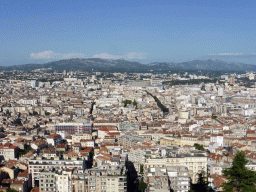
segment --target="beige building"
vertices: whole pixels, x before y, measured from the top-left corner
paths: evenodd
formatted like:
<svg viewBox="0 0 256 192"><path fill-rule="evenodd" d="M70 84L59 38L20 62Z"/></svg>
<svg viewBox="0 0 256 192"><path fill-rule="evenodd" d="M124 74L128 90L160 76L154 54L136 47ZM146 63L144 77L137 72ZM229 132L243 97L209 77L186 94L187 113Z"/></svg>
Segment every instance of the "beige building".
<svg viewBox="0 0 256 192"><path fill-rule="evenodd" d="M101 176L95 173L95 175L93 175L89 176L89 178L88 187L90 192L106 191L117 192L123 192L127 191L127 183L126 176L111 176L103 175Z"/></svg>
<svg viewBox="0 0 256 192"><path fill-rule="evenodd" d="M1 155L3 159L6 160L12 160L18 157L19 148L16 146L9 143L5 143L4 145L0 145L0 157Z"/></svg>
<svg viewBox="0 0 256 192"><path fill-rule="evenodd" d="M169 137L167 136L160 139L160 145L178 146L182 147L185 146L194 146L195 143L205 146L209 146L211 140L203 138L199 138L195 136L191 136L173 137Z"/></svg>
<svg viewBox="0 0 256 192"><path fill-rule="evenodd" d="M85 134L73 135L72 136L72 141L73 145L75 143L80 143L81 140L92 140L92 136L93 135L89 134L83 133Z"/></svg>
<svg viewBox="0 0 256 192"><path fill-rule="evenodd" d="M39 180L39 190L40 192L51 191L55 191L55 183L56 185L55 173L48 170L46 170L41 172L40 171Z"/></svg>
<svg viewBox="0 0 256 192"><path fill-rule="evenodd" d="M167 158L149 159L147 159L145 164L144 165L144 169L146 169L157 166L182 166L187 167L193 183L195 183L197 178L197 173L201 172L202 171L207 172L207 157L196 157L192 156L190 157L183 157Z"/></svg>
<svg viewBox="0 0 256 192"><path fill-rule="evenodd" d="M55 174L56 184L56 191L61 192L67 192L71 191L71 180L70 176L62 173L63 174Z"/></svg>

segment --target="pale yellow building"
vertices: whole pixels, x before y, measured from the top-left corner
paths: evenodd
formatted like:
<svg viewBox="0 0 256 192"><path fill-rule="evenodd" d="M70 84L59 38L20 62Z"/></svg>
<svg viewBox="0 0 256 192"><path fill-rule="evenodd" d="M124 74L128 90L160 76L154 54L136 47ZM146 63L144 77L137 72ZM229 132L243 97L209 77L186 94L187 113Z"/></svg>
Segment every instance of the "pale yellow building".
<svg viewBox="0 0 256 192"><path fill-rule="evenodd" d="M192 181L194 184L197 180L197 174L201 172L202 171L207 172L207 157L203 156L203 157L190 156L192 157L183 157L167 158L149 159L147 159L145 164L144 165L144 169L147 169L151 167L162 166L184 166L188 168Z"/></svg>

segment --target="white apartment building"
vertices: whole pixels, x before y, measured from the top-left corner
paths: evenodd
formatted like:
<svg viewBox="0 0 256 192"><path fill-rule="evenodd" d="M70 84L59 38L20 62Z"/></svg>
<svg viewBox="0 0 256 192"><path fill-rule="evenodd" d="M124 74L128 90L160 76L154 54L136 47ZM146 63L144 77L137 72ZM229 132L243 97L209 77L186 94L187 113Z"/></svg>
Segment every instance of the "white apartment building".
<svg viewBox="0 0 256 192"><path fill-rule="evenodd" d="M38 180L39 178L40 172L44 169L53 169L53 168L57 170L70 169L71 169L75 168L84 170L86 166L86 161L83 159L72 158L70 159L61 159L58 157L53 158L49 159L44 159L40 157L35 158L37 159L33 159L29 160L29 163L28 172L32 174L32 178L33 184L34 185L35 180Z"/></svg>
<svg viewBox="0 0 256 192"><path fill-rule="evenodd" d="M38 101L37 99L21 99L17 102L20 104L25 105L35 105L39 102Z"/></svg>
<svg viewBox="0 0 256 192"><path fill-rule="evenodd" d="M72 141L73 145L75 143L80 143L81 140L91 140L92 139L92 135L90 134L84 133L82 134L78 134L72 135Z"/></svg>
<svg viewBox="0 0 256 192"><path fill-rule="evenodd" d="M183 166L188 168L193 183L195 183L197 178L197 174L202 171L207 172L207 157L196 157L190 156L192 157L183 157L167 158L149 159L147 159L145 164L144 165L144 169L157 166Z"/></svg>
<svg viewBox="0 0 256 192"><path fill-rule="evenodd" d="M9 143L5 143L4 145L0 145L0 157L4 160L13 160L18 157L18 153L19 149L18 147Z"/></svg>

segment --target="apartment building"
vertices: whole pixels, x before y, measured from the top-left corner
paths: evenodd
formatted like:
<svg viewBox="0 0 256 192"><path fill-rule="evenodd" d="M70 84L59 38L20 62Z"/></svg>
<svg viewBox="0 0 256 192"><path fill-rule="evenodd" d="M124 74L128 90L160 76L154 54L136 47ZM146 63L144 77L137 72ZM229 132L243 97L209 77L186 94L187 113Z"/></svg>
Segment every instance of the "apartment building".
<svg viewBox="0 0 256 192"><path fill-rule="evenodd" d="M84 159L73 158L67 159L61 159L58 157L47 159L41 157L37 157L37 158L29 160L29 167L28 171L32 174L33 187L35 185L35 181L40 179L39 178L40 172L45 169L53 169L58 170L69 169L73 169L75 168L84 170L86 167L86 160Z"/></svg>
<svg viewBox="0 0 256 192"><path fill-rule="evenodd" d="M89 192L88 187L88 176L87 171L85 174L83 170L75 170L72 174L71 176L72 180L72 191L75 192Z"/></svg>
<svg viewBox="0 0 256 192"><path fill-rule="evenodd" d="M92 139L92 135L90 134L84 133L82 134L78 134L72 135L72 141L73 145L75 143L80 143L81 140L91 140Z"/></svg>
<svg viewBox="0 0 256 192"><path fill-rule="evenodd" d="M105 165L105 167L95 168L88 170L88 191L91 192L126 192L127 190L127 178L124 172L123 174L121 169L117 167L112 167Z"/></svg>
<svg viewBox="0 0 256 192"><path fill-rule="evenodd" d="M55 191L56 186L56 182L55 173L50 171L50 170L45 169L47 170L43 170L39 173L38 177L39 181L39 190L40 192L51 191Z"/></svg>
<svg viewBox="0 0 256 192"><path fill-rule="evenodd" d="M61 173L59 174L55 174L56 184L56 191L61 192L67 192L71 191L71 181L72 181L69 175Z"/></svg>
<svg viewBox="0 0 256 192"><path fill-rule="evenodd" d="M178 157L161 158L151 159L147 159L145 164L144 165L144 170L148 168L154 167L157 166L183 166L187 168L191 177L193 183L195 183L197 178L197 174L202 171L207 172L207 157L203 156L202 157L194 156L187 156L189 157L183 156L176 156Z"/></svg>
<svg viewBox="0 0 256 192"><path fill-rule="evenodd" d="M55 133L62 133L62 132L70 134L77 134L86 133L90 134L92 133L92 129L93 125L92 123L88 121L89 122L83 123L60 123L55 125L54 127Z"/></svg>
<svg viewBox="0 0 256 192"><path fill-rule="evenodd" d="M60 143L61 145L62 140L61 136L58 134L52 134L48 136L47 136L46 140L47 140L48 145L55 146L59 145Z"/></svg>
<svg viewBox="0 0 256 192"><path fill-rule="evenodd" d="M146 141L146 139L130 135L122 134L121 135L118 139L118 144L123 146L125 148L131 148L133 146L141 146L141 142L142 143Z"/></svg>
<svg viewBox="0 0 256 192"><path fill-rule="evenodd" d="M128 154L128 160L134 162L141 163L139 164L144 164L146 160L146 147L142 146L134 146L130 148L130 152Z"/></svg>
<svg viewBox="0 0 256 192"><path fill-rule="evenodd" d="M4 145L0 145L0 157L4 160L12 160L18 157L19 148L17 146L13 145L10 143L5 143Z"/></svg>
<svg viewBox="0 0 256 192"><path fill-rule="evenodd" d="M190 188L190 176L188 168L183 166L176 166L178 167L171 166L167 166L167 171L170 182L170 188L175 191L177 191L188 192Z"/></svg>
<svg viewBox="0 0 256 192"><path fill-rule="evenodd" d="M123 173L123 168L117 167L111 167L107 165L102 166L104 167L90 169L86 170L76 169L66 171L66 170L62 171L58 171L54 169L45 169L40 172L39 177L39 192L49 191L68 192L72 191L77 192L123 192L127 191L127 181L125 173Z"/></svg>

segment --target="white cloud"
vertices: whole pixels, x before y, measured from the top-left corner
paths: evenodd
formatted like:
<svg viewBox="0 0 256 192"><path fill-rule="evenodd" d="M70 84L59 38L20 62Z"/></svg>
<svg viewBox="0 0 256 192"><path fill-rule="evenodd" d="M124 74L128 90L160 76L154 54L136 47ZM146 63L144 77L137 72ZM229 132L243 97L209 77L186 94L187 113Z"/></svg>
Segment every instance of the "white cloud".
<svg viewBox="0 0 256 192"><path fill-rule="evenodd" d="M44 60L59 59L63 59L80 58L87 58L85 54L83 53L66 53L68 54L60 53L56 53L52 51L44 51L36 53L31 53L30 55L30 59L35 59L35 60L39 59ZM92 56L92 58L112 59L124 59L128 60L135 59L146 59L146 53L138 52L132 52L122 55L116 55L112 54L104 53L97 54Z"/></svg>
<svg viewBox="0 0 256 192"><path fill-rule="evenodd" d="M217 54L211 54L209 55L218 56L241 56L246 54L244 53L219 53Z"/></svg>
<svg viewBox="0 0 256 192"><path fill-rule="evenodd" d="M107 59L120 59L125 58L123 56L119 55L114 55L106 53L99 53L101 54L97 54L93 56L92 57L92 58L96 58Z"/></svg>
<svg viewBox="0 0 256 192"><path fill-rule="evenodd" d="M146 53L138 52L131 52L126 54L126 59L146 59Z"/></svg>
<svg viewBox="0 0 256 192"><path fill-rule="evenodd" d="M94 55L93 58L109 59L124 59L128 60L135 59L146 59L146 53L138 52L129 52L131 53L127 53L123 55L113 55L115 54L102 53Z"/></svg>
<svg viewBox="0 0 256 192"><path fill-rule="evenodd" d="M256 53L219 53L215 54L209 54L209 56L222 57L244 57L242 58L256 57Z"/></svg>
<svg viewBox="0 0 256 192"><path fill-rule="evenodd" d="M44 52L35 53L31 53L30 55L30 59L63 59L78 58L82 58L86 57L86 55L82 53L69 53L65 54L61 53L56 53L52 51L42 51Z"/></svg>

